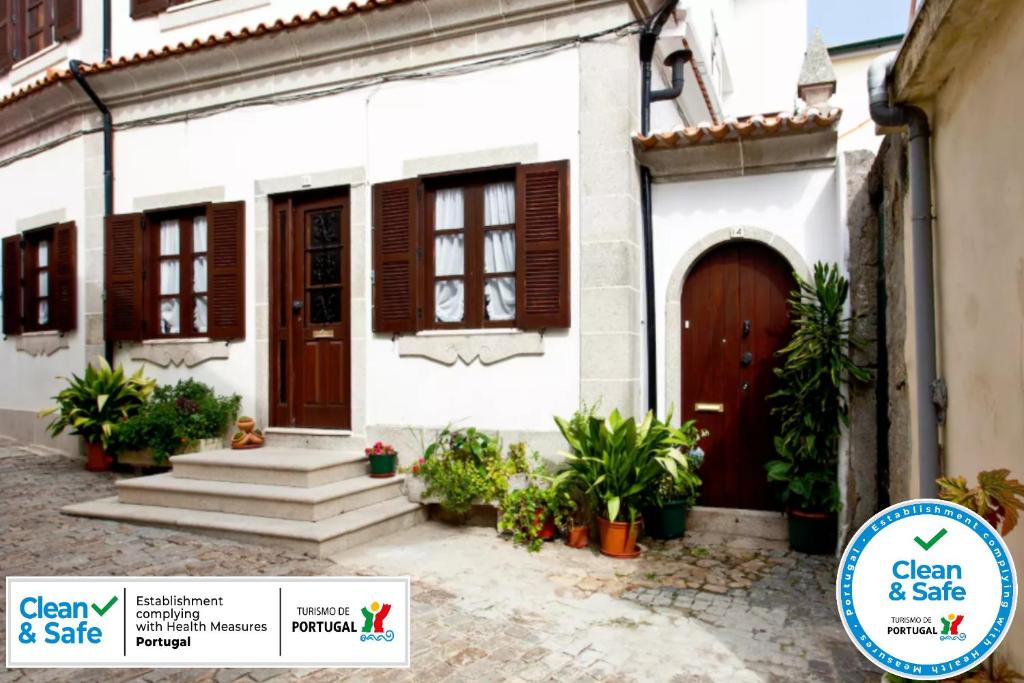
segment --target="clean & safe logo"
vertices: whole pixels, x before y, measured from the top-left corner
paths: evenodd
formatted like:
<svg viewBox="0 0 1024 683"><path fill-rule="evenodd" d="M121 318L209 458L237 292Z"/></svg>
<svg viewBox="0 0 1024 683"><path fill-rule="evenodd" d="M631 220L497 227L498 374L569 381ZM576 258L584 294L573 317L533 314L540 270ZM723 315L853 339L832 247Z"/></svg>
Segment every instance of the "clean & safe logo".
<svg viewBox="0 0 1024 683"><path fill-rule="evenodd" d="M844 551L837 576L836 593L839 613L845 629L862 654L886 671L911 679L946 679L974 668L992 653L1009 628L1017 601L1017 587L1012 558L1002 538L983 518L961 506L938 500L923 499L890 506L864 524Z"/></svg>
<svg viewBox="0 0 1024 683"><path fill-rule="evenodd" d="M51 600L41 595L29 596L22 599L18 605L19 615L22 620L18 625L18 641L23 645L33 645L38 642L50 645L83 646L102 644L104 632L103 633L102 619L118 601L116 593L100 605L95 602L56 600Z"/></svg>

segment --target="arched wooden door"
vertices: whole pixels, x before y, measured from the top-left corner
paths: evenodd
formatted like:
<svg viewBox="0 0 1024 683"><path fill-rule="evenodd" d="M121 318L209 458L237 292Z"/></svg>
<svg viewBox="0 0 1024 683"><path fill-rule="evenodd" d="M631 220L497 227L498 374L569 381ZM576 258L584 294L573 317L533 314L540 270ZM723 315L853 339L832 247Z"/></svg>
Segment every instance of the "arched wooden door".
<svg viewBox="0 0 1024 683"><path fill-rule="evenodd" d="M733 241L714 248L702 257L687 276L682 291L682 417L711 432L700 444L707 454L700 474L704 484L699 504L720 507L756 509L779 509L766 480L765 462L772 458L776 421L772 418L766 397L778 387L773 371L780 361L775 353L789 341L791 334L787 297L796 285L789 263L776 251L758 242Z"/></svg>

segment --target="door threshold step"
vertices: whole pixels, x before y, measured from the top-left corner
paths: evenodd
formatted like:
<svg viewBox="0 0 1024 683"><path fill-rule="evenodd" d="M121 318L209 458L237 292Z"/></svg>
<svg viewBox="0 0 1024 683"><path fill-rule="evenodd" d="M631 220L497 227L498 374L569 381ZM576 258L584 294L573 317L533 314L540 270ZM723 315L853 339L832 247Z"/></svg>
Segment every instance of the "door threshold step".
<svg viewBox="0 0 1024 683"><path fill-rule="evenodd" d="M426 519L425 508L401 498L378 503L317 522L288 520L207 511L172 509L156 506L121 503L115 496L66 506L60 512L69 515L175 529L282 548L321 557L329 556L370 540L414 526Z"/></svg>
<svg viewBox="0 0 1024 683"><path fill-rule="evenodd" d="M695 506L687 514L687 532L700 532L761 539L772 541L786 541L788 537L788 529L784 513L776 511Z"/></svg>
<svg viewBox="0 0 1024 683"><path fill-rule="evenodd" d="M267 446L258 449L248 450L225 449L171 456L172 475L178 478L297 487L314 487L366 474L366 456L361 452L316 450L275 446Z"/></svg>
<svg viewBox="0 0 1024 683"><path fill-rule="evenodd" d="M304 436L330 436L347 437L352 436L353 432L349 429L333 429L317 428L295 427L267 427L264 431L268 434L297 435Z"/></svg>
<svg viewBox="0 0 1024 683"><path fill-rule="evenodd" d="M270 484L244 483L178 477L168 473L117 481L118 499L123 503L237 514L302 521L318 521L401 496L400 487L403 477L375 478L364 476L345 479L313 487L295 487Z"/></svg>

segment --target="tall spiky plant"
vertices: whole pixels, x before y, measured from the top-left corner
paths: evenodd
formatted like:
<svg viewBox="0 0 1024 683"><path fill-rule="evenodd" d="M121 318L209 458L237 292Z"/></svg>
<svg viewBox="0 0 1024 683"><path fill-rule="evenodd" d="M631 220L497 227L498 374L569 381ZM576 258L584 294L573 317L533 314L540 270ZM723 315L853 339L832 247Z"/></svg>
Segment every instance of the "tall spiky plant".
<svg viewBox="0 0 1024 683"><path fill-rule="evenodd" d="M796 274L798 289L792 292L789 301L794 330L792 341L777 353L784 358L782 366L774 370L782 387L768 398L774 402L772 413L780 419L779 434L775 437L774 446L779 457L766 464L769 481L781 484L780 494L783 502L793 508L812 511L835 512L840 508L837 480L838 447L842 428L849 422L844 386L849 380L866 381L871 378L870 372L854 362L850 354L851 348L859 348L862 344L850 335L850 318L844 313L850 283L840 274L837 265L818 262L814 268L813 280L809 283Z"/></svg>

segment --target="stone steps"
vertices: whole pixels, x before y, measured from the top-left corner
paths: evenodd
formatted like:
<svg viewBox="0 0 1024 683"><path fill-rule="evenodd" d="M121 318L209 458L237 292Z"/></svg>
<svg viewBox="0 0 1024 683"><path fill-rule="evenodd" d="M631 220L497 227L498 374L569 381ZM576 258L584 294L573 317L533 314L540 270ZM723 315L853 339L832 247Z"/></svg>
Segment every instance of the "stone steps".
<svg viewBox="0 0 1024 683"><path fill-rule="evenodd" d="M304 521L319 521L400 496L401 477L378 479L362 476L307 488L288 486L232 482L177 477L172 474L161 474L152 476L117 481L119 499L122 503L207 511Z"/></svg>
<svg viewBox="0 0 1024 683"><path fill-rule="evenodd" d="M61 511L67 515L97 518L136 524L166 527L277 547L322 557L332 555L375 538L411 527L427 519L424 508L403 498L396 498L357 509L320 521L301 521L197 510L191 510L121 503L115 496L98 500L66 506Z"/></svg>
<svg viewBox="0 0 1024 683"><path fill-rule="evenodd" d="M779 512L756 510L695 506L687 515L687 531L738 536L775 541L788 541L788 531L785 514Z"/></svg>
<svg viewBox="0 0 1024 683"><path fill-rule="evenodd" d="M64 507L65 514L147 525L163 526L279 547L319 556L333 554L380 536L408 528L426 519L426 509L418 503L409 502L401 491L402 477L376 479L368 476L366 456L362 453L290 448L277 446L251 450L220 450L174 456L170 473L117 481L118 496Z"/></svg>
<svg viewBox="0 0 1024 683"><path fill-rule="evenodd" d="M366 456L361 452L342 452L270 446L251 450L236 450L226 449L179 455L171 458L173 476L178 478L307 488L331 483L366 474Z"/></svg>

